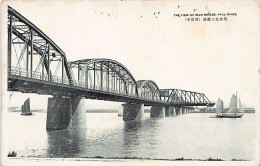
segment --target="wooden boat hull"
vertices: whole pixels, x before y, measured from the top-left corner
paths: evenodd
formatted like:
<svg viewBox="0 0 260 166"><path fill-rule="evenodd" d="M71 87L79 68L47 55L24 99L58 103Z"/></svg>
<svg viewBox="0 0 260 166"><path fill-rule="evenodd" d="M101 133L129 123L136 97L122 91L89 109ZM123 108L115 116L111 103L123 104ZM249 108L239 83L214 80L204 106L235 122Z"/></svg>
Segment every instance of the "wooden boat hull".
<svg viewBox="0 0 260 166"><path fill-rule="evenodd" d="M226 114L222 115L218 115L215 117L220 118L240 118L244 115L242 114L237 114L233 115L235 114L228 115L230 114Z"/></svg>
<svg viewBox="0 0 260 166"><path fill-rule="evenodd" d="M28 115L32 115L32 113L21 113L21 115L28 116Z"/></svg>

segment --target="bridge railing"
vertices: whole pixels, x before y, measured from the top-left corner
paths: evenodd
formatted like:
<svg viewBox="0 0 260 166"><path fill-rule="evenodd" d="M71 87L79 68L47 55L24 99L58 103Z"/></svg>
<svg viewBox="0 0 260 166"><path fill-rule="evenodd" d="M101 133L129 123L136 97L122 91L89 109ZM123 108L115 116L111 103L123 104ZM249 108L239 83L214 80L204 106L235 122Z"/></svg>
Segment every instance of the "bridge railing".
<svg viewBox="0 0 260 166"><path fill-rule="evenodd" d="M32 73L29 69L28 71L25 69L14 67L12 67L10 72L9 70L8 73L8 74L24 77L45 81L53 82L63 84L69 85L69 80L67 79L62 79L61 77L55 76L50 76L50 80L49 81L49 76L47 74L43 74L39 72L33 71Z"/></svg>
<svg viewBox="0 0 260 166"><path fill-rule="evenodd" d="M95 86L92 84L87 84L84 82L79 82L75 80L73 80L73 82L76 87L80 87L93 90L103 91L112 93L117 94L126 95L130 95L125 92L121 91L119 93L119 90L114 89L110 88L102 87L98 85L95 85Z"/></svg>
<svg viewBox="0 0 260 166"><path fill-rule="evenodd" d="M87 90L93 90L103 92L108 92L114 94L122 95L127 96L137 97L136 94L131 91L127 93L124 91L123 90L119 91L119 89L108 88L103 86L103 87L99 85L87 84L85 82L81 82L74 80L63 79L62 77L54 76L52 75L50 76L46 73L47 74L43 73L34 71L32 72L29 70L24 69L15 67L12 67L8 73L10 75L14 75L31 79L37 79L35 80L50 82L58 84L66 85L83 88ZM173 101L176 104L196 104L196 102L194 101L186 101L179 99ZM139 98L142 99L149 101L157 101L154 97L148 96L150 95L147 96L143 94L144 96L141 95ZM205 100L203 100L198 102L203 104L203 103L207 104L209 102ZM73 84L71 85L70 83L72 82Z"/></svg>
<svg viewBox="0 0 260 166"><path fill-rule="evenodd" d="M66 85L70 85L70 82L72 82L74 87L79 87L91 90L94 90L106 92L128 96L131 96L136 97L135 93L131 92L126 93L126 91L120 91L117 89L102 87L98 85L88 84L80 82L79 82L75 80L62 79L62 77L54 76L53 75L49 77L49 75L44 73L34 71L32 72L29 70L24 69L22 68L12 67L8 73L10 75L12 75L34 79L42 81L51 82ZM141 97L141 98L153 101L150 99Z"/></svg>
<svg viewBox="0 0 260 166"><path fill-rule="evenodd" d="M75 80L71 80L65 79L61 77L52 75L50 76L46 73L47 74L43 73L34 71L32 73L30 70L22 69L23 68L12 67L8 73L10 75L14 75L22 77L26 77L30 79L37 79L35 80L50 82L58 84L66 85L83 88L87 90L93 90L103 92L108 92L114 94L122 95L127 96L137 97L135 93L132 91L128 92L127 94L125 90L118 91L120 89L108 88L106 86L94 85L89 83L81 82ZM138 98L143 99L149 101L157 101L153 96L149 95L141 94L142 95ZM189 101L184 101L180 99L174 100L175 105L176 104L196 104L196 102L194 100L193 102ZM207 104L207 102L203 100L199 102L202 103L206 102ZM70 84L72 81L72 85Z"/></svg>

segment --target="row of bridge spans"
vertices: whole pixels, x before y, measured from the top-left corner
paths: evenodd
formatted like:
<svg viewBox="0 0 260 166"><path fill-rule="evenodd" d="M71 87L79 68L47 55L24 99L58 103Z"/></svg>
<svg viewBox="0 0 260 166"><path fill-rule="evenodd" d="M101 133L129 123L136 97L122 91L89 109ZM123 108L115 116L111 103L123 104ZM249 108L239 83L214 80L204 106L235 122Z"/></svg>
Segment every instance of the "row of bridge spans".
<svg viewBox="0 0 260 166"><path fill-rule="evenodd" d="M131 103L143 103L148 106L158 105L181 106L210 106L215 105L202 93L194 92L177 89L160 89L154 81L150 80L136 80L129 70L123 64L111 59L86 59L74 61L68 61L65 52L57 45L44 33L26 18L12 8L8 6L8 91L18 91L26 93L34 93L51 95L56 96L78 96L90 99L104 100Z"/></svg>

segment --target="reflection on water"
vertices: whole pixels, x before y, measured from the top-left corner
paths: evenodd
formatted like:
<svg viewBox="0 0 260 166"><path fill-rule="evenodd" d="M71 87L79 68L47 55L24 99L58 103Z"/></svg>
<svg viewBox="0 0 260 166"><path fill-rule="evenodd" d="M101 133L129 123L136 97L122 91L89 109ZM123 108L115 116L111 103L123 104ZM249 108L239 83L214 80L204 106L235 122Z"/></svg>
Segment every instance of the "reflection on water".
<svg viewBox="0 0 260 166"><path fill-rule="evenodd" d="M154 154L158 153L156 150L160 141L158 140L158 136L156 136L156 133L158 133L158 129L160 125L159 122L159 118L152 118L154 119L147 118L147 119L143 121L139 121L135 122L135 121L124 122L124 129L123 133L124 141L123 147L125 156L124 156L120 156L123 157L127 156L128 157L151 158L154 158Z"/></svg>
<svg viewBox="0 0 260 166"><path fill-rule="evenodd" d="M122 117L118 117L116 113L87 113L87 129L51 131L47 132L45 128L46 117L46 113L37 113L33 116L27 117L22 116L18 113L7 113L3 119L9 119L5 121L4 136L4 145L6 145L4 153L8 155L8 151L15 150L19 156L48 157L94 157L101 156L106 158L125 157L153 158L158 159L175 159L181 157L195 159L220 158L226 160L239 159L254 160L255 134L254 122L255 114L245 114L241 119L219 119L209 118L210 114L188 114L175 117L157 118L150 118L149 114L145 114L145 120L137 122L132 121L128 122L124 122Z"/></svg>
<svg viewBox="0 0 260 166"><path fill-rule="evenodd" d="M128 151L130 154L133 150L132 147L138 148L139 144L140 146L141 141L139 137L140 136L140 132L143 132L141 131L140 131L142 127L143 123L144 122L140 122L130 121L129 122L125 122L124 125L123 135L124 139L123 145L124 151ZM131 157L131 154L130 155Z"/></svg>
<svg viewBox="0 0 260 166"><path fill-rule="evenodd" d="M52 131L48 132L48 145L47 156L50 157L79 157L80 155L81 154L85 152L86 150L85 141L86 143L86 130L84 129L66 129L68 130L64 130Z"/></svg>

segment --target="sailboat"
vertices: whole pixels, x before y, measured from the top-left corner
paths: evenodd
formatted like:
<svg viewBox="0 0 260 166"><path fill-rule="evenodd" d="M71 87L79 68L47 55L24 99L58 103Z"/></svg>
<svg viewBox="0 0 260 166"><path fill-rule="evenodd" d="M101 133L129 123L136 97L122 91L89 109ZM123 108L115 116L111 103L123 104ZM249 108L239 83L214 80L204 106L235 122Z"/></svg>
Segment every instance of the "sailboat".
<svg viewBox="0 0 260 166"><path fill-rule="evenodd" d="M223 101L220 99L218 99L216 107L216 112L217 116L218 116L222 115L224 111L223 106Z"/></svg>
<svg viewBox="0 0 260 166"><path fill-rule="evenodd" d="M239 98L239 109L237 109L237 94L236 97L233 93L230 103L229 108L227 113L223 113L223 102L221 102L221 100L219 105L217 104L216 108L217 118L240 118L244 115L244 111L240 100Z"/></svg>
<svg viewBox="0 0 260 166"><path fill-rule="evenodd" d="M223 102L219 97L216 105L216 114L218 115L214 116L210 116L210 118L217 118L224 113L223 104Z"/></svg>
<svg viewBox="0 0 260 166"><path fill-rule="evenodd" d="M32 112L30 108L30 98L29 98L23 103L25 104L21 106L21 111L22 111L21 115L32 115Z"/></svg>

